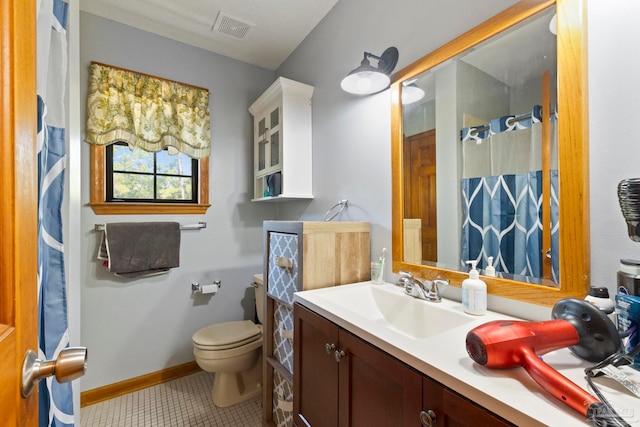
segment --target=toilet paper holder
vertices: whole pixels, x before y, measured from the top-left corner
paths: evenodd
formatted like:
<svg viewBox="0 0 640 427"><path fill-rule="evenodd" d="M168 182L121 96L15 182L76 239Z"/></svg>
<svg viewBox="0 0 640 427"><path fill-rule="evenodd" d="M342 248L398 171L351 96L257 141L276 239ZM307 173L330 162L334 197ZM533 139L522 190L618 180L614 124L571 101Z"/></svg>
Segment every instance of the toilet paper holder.
<svg viewBox="0 0 640 427"><path fill-rule="evenodd" d="M192 294L205 294L218 292L216 291L221 288L221 280L216 280L210 285L203 285L199 283L192 283L191 288Z"/></svg>

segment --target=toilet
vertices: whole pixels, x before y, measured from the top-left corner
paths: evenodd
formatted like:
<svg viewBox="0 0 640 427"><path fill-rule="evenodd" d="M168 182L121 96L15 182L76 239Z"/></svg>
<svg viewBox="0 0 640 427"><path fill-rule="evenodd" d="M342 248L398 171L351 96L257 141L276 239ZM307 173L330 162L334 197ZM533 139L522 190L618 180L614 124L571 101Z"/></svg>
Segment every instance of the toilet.
<svg viewBox="0 0 640 427"><path fill-rule="evenodd" d="M202 328L192 335L196 363L205 371L215 373L212 391L212 398L215 405L219 407L227 407L255 397L261 394L262 372L262 356L263 330L262 325L248 320L219 323ZM261 324L263 321L263 285L262 274L255 274L254 279L257 317Z"/></svg>

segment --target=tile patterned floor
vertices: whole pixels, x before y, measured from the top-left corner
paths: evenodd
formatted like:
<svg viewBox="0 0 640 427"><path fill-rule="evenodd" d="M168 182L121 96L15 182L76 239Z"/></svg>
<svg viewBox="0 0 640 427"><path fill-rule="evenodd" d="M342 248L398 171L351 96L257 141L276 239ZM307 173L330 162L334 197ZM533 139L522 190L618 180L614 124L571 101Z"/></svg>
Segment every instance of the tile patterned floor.
<svg viewBox="0 0 640 427"><path fill-rule="evenodd" d="M202 371L187 376L102 402L87 406L81 409L81 427L172 427L177 426L192 427L261 427L261 401L260 397L226 408L218 408L213 404L210 394L212 386L213 374Z"/></svg>

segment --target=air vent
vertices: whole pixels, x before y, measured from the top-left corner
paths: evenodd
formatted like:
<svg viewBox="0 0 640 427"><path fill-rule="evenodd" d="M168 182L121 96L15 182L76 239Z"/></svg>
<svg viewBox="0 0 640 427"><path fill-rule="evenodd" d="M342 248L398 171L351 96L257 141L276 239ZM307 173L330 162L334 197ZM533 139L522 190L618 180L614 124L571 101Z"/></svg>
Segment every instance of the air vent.
<svg viewBox="0 0 640 427"><path fill-rule="evenodd" d="M213 31L239 39L245 39L250 30L256 26L256 25L250 22L242 20L224 12L220 11L212 29Z"/></svg>

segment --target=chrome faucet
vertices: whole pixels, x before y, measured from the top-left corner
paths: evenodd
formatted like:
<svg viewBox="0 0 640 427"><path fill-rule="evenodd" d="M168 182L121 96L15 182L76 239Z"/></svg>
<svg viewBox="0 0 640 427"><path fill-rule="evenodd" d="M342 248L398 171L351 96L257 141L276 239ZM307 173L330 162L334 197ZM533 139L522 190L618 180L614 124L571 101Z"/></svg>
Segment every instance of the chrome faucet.
<svg viewBox="0 0 640 427"><path fill-rule="evenodd" d="M431 281L415 278L412 273L404 271L399 271L400 275L399 284L403 286L407 295L428 301L435 302L441 302L440 290L439 286L445 287L449 285L449 281L447 279L437 278Z"/></svg>

